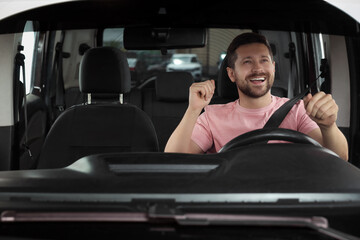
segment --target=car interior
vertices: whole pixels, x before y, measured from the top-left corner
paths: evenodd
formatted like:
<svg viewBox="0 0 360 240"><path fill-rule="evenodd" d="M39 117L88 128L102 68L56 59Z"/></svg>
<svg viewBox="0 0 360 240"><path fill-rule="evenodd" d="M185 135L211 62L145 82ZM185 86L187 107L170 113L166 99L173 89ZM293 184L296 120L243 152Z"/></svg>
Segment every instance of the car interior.
<svg viewBox="0 0 360 240"><path fill-rule="evenodd" d="M212 49L211 40L221 35L229 34L224 41L228 41L241 32L250 30L222 29L198 29L198 39L191 39L186 47L193 46L197 48L178 49L179 43L170 41L179 39L170 35L182 34L175 31L169 32L169 41L161 46L148 46L148 42L133 42L127 46L125 42L134 39L146 39L150 36L139 37L137 31L128 31L124 28L111 30L118 40L117 45L125 45L121 47L114 47L107 41L91 47L86 41L78 41L78 52L71 53L75 47L72 41L97 34L104 39L107 31L89 30L56 32L60 37L56 50L50 76L52 83L47 86L49 96L42 96L38 91L41 87L41 82L32 86L33 92L26 95L27 111L27 144L24 143L25 123L19 124L22 142L19 147L21 151L20 164L21 168L33 168L64 167L89 154L111 152L163 151L167 141L181 119L187 107L188 97L188 90L191 84L196 81L189 71L167 72L165 68L155 73L144 71L136 75L132 74L128 65L126 52L137 51L138 61L146 62L149 57L163 55L161 51L175 52L196 51L208 62L226 49L227 45L220 41L214 45L215 50L210 50L210 54L206 54L208 50L199 47L208 36L210 44L208 48ZM300 61L310 61L308 56L303 59L299 58L302 42L295 42L299 45L293 59L289 56L292 46L290 42L292 35L305 39L309 36L283 31L263 31L270 40L276 64L276 77L272 92L275 96L291 98L303 91L310 85L310 78L321 75L321 69L330 67L325 57L324 46L336 43L331 36L321 36L323 42L321 44L319 35L310 36L315 42L312 72L302 72ZM220 63L213 61L213 65L205 67L209 70L201 80L216 79L216 92L210 104L222 104L236 100L238 96L235 84L230 81L226 72L227 62L226 58ZM135 115L130 117L120 112L118 118L112 117L111 106L115 109L133 106L142 115L145 122L137 122ZM345 99L340 111L345 113L340 116L343 123L338 125L349 139L349 115L345 116L350 99ZM333 78L327 73L322 84L317 82L314 91L330 88ZM350 91L348 79L343 79L342 89L333 90L334 94ZM80 113L81 109L88 111L93 108L94 113L88 115ZM110 50L119 52L113 58L105 52ZM308 81L301 79L310 74ZM156 50L131 50L152 48ZM110 113L95 113L102 110ZM79 50L86 45L84 52ZM23 107L19 114L25 113ZM126 33L135 35L126 37ZM33 157L29 158L29 149ZM103 105L109 105L106 109Z"/></svg>
<svg viewBox="0 0 360 240"><path fill-rule="evenodd" d="M229 18L227 28L214 27L212 22L204 16L199 16L200 22L194 27L186 28L190 23L183 19L177 24L177 13L171 11L180 6L169 4L156 10L157 16L149 24L142 24L143 19L132 19L134 23L138 22L139 28L127 23L126 17L115 19L113 12L95 22L90 20L88 15L79 11L86 4L79 2L47 6L46 10L38 9L22 13L18 16L2 21L3 33L15 31L7 28L17 19L23 19L13 26L17 34L13 36L19 39L17 48L13 54L24 54L26 49L30 53L25 56L27 78L25 87L22 79L21 66L15 65L18 80L15 85L15 105L26 105L15 112L14 120L19 118L15 135L18 143L13 153L14 157L6 156L3 169L34 169L43 161L40 152L44 151L47 159L47 147L43 147L46 138L58 116L75 105L88 103L88 92L80 91L80 66L85 53L90 49L108 46L118 48L128 56L128 64L136 64L130 67L130 89L121 91L122 97L109 94L110 90L96 90L92 97L92 103L109 102L123 98L123 103L135 105L148 116L154 126L159 147L159 151L163 151L168 138L180 120L186 108L188 87L192 81L202 81L213 78L216 82L216 92L211 104L226 103L238 98L236 90L228 79L226 72L219 58L233 37L244 31L254 31L265 35L271 44L276 64L275 82L272 91L273 95L292 98L308 87L321 73L321 69L331 69L313 89L314 93L321 90L331 93L337 101L340 110L338 120L338 125L348 139L350 150L350 161L358 167L359 163L356 151L357 136L355 95L351 93L354 73L348 68L347 63L338 59L349 57L351 41L338 34L352 35L354 26L343 14L338 14L330 30L330 22L321 28L322 20L319 16L330 15L334 10L328 6L320 11L320 3L310 1L306 4L295 4L300 9L310 7L321 13L310 16L320 23L313 26L307 26L306 19L300 18L299 27L274 20L259 27L241 28L229 25L233 20L233 25L240 25L240 21ZM174 73L165 71L171 57L175 53L196 54L202 66L202 75L201 80L191 77L192 69ZM63 9L68 12L68 16L57 19L47 19L49 12L55 15L56 9ZM21 43L22 32L32 37L32 42L22 50ZM95 1L87 8L109 11L106 6ZM109 1L108 5L116 9L126 8L117 1ZM170 28L157 23L160 19L166 19ZM215 11L215 7L209 7L209 13ZM252 4L248 4L245 9L252 9ZM290 19L290 10L284 13ZM189 16L197 18L192 11ZM78 22L78 18L88 19ZM282 3L275 1L274 6ZM148 14L144 9L144 17ZM79 153L77 157L85 155ZM156 27L147 27L151 24Z"/></svg>

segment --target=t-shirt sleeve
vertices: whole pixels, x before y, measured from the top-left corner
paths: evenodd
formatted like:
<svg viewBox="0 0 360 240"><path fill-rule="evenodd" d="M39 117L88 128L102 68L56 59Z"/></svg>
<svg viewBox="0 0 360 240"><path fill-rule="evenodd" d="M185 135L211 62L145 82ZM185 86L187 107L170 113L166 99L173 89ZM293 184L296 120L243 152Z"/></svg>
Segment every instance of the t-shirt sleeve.
<svg viewBox="0 0 360 240"><path fill-rule="evenodd" d="M298 115L297 113L298 121L298 131L303 133L306 134L319 127L306 113L304 103L302 100L299 102L298 109Z"/></svg>
<svg viewBox="0 0 360 240"><path fill-rule="evenodd" d="M207 116L206 112L203 112L198 118L194 128L193 131L191 139L205 152L206 152L212 147L213 143L213 139L208 120L208 116Z"/></svg>

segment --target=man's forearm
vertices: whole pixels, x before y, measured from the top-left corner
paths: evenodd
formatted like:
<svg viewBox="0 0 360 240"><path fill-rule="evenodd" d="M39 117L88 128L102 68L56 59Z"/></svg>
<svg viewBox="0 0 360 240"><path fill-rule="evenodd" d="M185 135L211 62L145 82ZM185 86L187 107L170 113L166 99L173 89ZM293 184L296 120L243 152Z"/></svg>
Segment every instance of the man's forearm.
<svg viewBox="0 0 360 240"><path fill-rule="evenodd" d="M321 127L320 129L322 134L323 144L324 147L328 148L336 153L343 159L347 161L348 159L348 144L346 138L336 125L337 124L333 124L332 126L327 128Z"/></svg>
<svg viewBox="0 0 360 240"><path fill-rule="evenodd" d="M164 151L167 152L171 152L194 153L199 153L202 152L198 149L197 149L192 146L193 143L191 139L192 133L198 117L200 113L201 109L200 111L194 111L187 109L181 121L175 130L170 137L167 143Z"/></svg>

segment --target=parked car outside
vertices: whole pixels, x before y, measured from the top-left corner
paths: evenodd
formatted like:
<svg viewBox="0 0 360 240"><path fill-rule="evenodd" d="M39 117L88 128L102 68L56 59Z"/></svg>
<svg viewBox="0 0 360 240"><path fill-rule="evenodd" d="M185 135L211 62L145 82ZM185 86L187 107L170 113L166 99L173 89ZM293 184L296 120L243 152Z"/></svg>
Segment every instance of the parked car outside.
<svg viewBox="0 0 360 240"><path fill-rule="evenodd" d="M166 70L168 72L179 71L183 71L191 73L194 79L198 81L200 81L202 77L202 66L200 63L196 54L174 54L170 60L170 63L167 65Z"/></svg>

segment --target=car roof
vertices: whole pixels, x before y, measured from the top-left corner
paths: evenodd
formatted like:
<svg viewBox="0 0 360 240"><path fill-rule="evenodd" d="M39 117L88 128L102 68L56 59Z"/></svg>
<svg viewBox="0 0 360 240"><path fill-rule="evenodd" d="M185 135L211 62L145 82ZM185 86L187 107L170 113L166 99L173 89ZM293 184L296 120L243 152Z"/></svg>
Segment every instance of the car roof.
<svg viewBox="0 0 360 240"><path fill-rule="evenodd" d="M100 28L112 26L117 27L130 25L134 26L183 27L215 27L219 26L232 28L294 31L345 35L358 34L357 22L351 17L330 4L322 0L288 1L276 0L234 1L226 0L209 4L194 0L170 1L152 0L154 1L134 0L130 2L117 0L93 0L89 1L67 1L62 3L49 5L39 8L22 12L9 17L0 22L0 33L19 32L23 30L20 19L38 21L37 30Z"/></svg>
<svg viewBox="0 0 360 240"><path fill-rule="evenodd" d="M40 7L41 7L58 3L68 2L73 1L78 1L76 0L29 0L25 1L21 0L12 0L10 1L0 1L0 20L8 17L14 14L15 14Z"/></svg>

